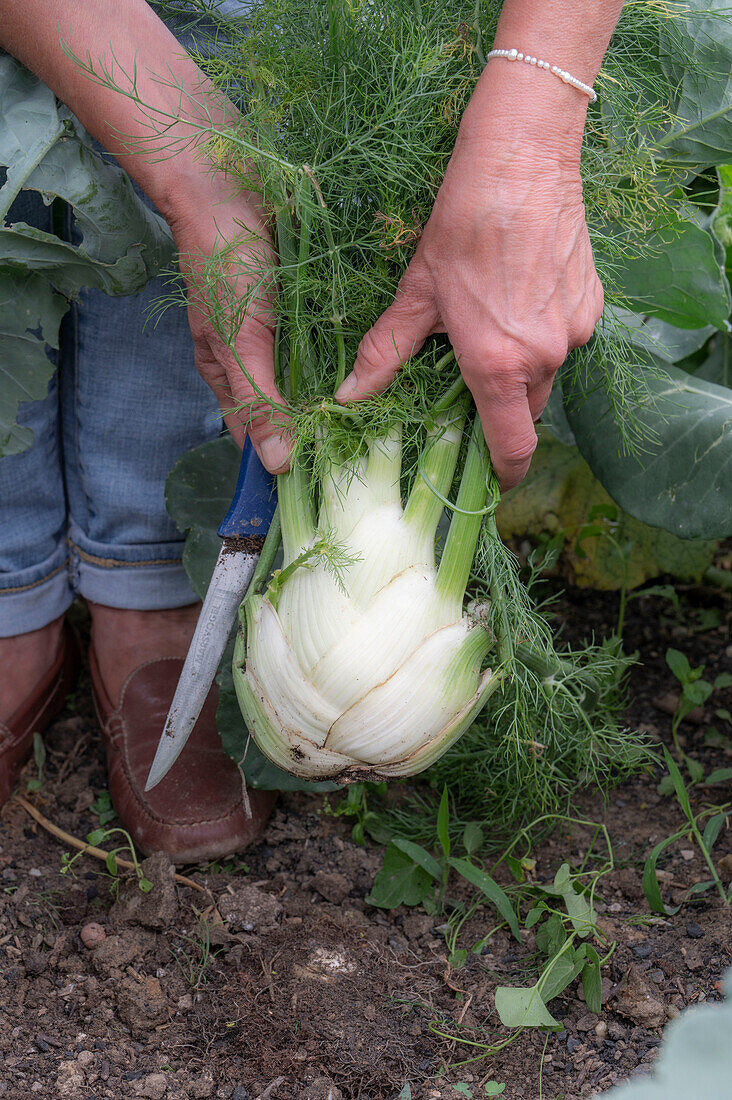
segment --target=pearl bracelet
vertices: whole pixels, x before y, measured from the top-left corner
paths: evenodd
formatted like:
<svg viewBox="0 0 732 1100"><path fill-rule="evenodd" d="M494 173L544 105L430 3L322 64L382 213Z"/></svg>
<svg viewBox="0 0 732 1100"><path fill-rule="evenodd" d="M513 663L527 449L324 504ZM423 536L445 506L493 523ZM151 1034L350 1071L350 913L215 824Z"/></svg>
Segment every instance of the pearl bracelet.
<svg viewBox="0 0 732 1100"><path fill-rule="evenodd" d="M487 54L486 61L494 57L501 57L511 61L523 62L530 65L550 72L567 84L571 85L579 91L588 96L591 103L596 102L597 96L595 89L559 67L529 54L525 54L515 49L493 49Z"/></svg>

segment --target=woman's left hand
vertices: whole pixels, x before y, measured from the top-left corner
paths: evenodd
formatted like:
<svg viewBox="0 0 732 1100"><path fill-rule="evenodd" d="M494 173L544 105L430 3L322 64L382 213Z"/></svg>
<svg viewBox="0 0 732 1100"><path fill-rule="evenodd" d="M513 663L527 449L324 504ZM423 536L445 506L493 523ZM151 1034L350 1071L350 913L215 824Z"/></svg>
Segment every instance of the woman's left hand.
<svg viewBox="0 0 732 1100"><path fill-rule="evenodd" d="M363 338L353 370L337 393L340 401L358 400L386 389L405 360L416 352L431 333L447 333L476 404L495 470L505 491L525 476L537 441L534 425L549 398L553 377L571 349L587 343L603 310L603 291L594 266L586 224L578 159L586 105L576 90L550 78L541 83L535 73L506 85L502 80L520 75L495 69L485 75L465 113L451 161L414 256L399 285L395 300Z"/></svg>

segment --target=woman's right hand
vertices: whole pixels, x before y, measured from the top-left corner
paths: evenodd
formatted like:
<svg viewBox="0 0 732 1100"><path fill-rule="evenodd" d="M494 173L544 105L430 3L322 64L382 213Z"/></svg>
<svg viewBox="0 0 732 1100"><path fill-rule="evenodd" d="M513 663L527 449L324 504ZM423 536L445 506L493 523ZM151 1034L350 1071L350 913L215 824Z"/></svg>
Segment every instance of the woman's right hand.
<svg viewBox="0 0 732 1100"><path fill-rule="evenodd" d="M201 171L176 182L169 190L171 200L164 212L172 230L188 292L188 317L194 344L195 363L201 375L218 398L227 426L238 445L242 447L247 431L264 466L273 474L288 469L291 444L287 429L286 405L276 387L274 365L275 316L273 302L273 245L264 213L253 194L237 193L234 183L204 164ZM243 304L253 284L261 286L254 302L245 308Z"/></svg>

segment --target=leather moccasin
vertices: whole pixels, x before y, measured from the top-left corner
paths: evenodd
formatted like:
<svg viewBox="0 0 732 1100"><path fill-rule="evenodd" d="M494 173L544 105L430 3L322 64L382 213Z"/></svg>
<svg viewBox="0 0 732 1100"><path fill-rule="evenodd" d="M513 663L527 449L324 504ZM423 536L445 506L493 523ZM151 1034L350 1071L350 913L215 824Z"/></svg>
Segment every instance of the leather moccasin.
<svg viewBox="0 0 732 1100"><path fill-rule="evenodd" d="M54 663L32 694L10 718L6 724L0 722L0 807L9 799L20 771L32 752L34 733L43 731L64 708L67 696L73 691L80 669L80 649L77 637L72 627L66 621L63 626L58 650Z"/></svg>
<svg viewBox="0 0 732 1100"><path fill-rule="evenodd" d="M261 836L276 799L276 792L248 790L245 798L240 774L235 762L224 753L216 724L218 689L213 685L185 749L165 778L149 792L143 791L183 665L182 658L156 658L137 667L125 681L116 708L107 695L92 646L89 656L95 705L106 743L110 797L121 821L142 854L164 851L176 862L188 863L215 858L242 850Z"/></svg>

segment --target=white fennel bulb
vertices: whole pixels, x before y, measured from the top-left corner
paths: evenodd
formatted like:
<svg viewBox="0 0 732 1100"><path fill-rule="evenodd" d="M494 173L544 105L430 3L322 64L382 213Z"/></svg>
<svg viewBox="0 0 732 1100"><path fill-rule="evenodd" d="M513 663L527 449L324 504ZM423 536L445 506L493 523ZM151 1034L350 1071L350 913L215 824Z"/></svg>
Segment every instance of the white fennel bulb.
<svg viewBox="0 0 732 1100"><path fill-rule="evenodd" d="M455 514L439 569L435 561L435 534L443 506L441 496L450 489L460 444L462 416L451 425L437 422L429 439L422 468L405 508L400 499L401 442L397 431L371 443L368 456L329 472L322 485L318 523L314 524L298 490L297 473L279 479L285 562L264 595L251 595L246 602L246 649L241 638L233 661L238 703L260 749L278 766L304 779L388 778L416 773L431 764L467 729L498 682L498 674L483 667L493 636L463 611L463 596L480 522L480 498L485 499L485 477L479 448L473 447L473 480L479 485L478 507ZM335 570L327 550L337 546L341 565Z"/></svg>

